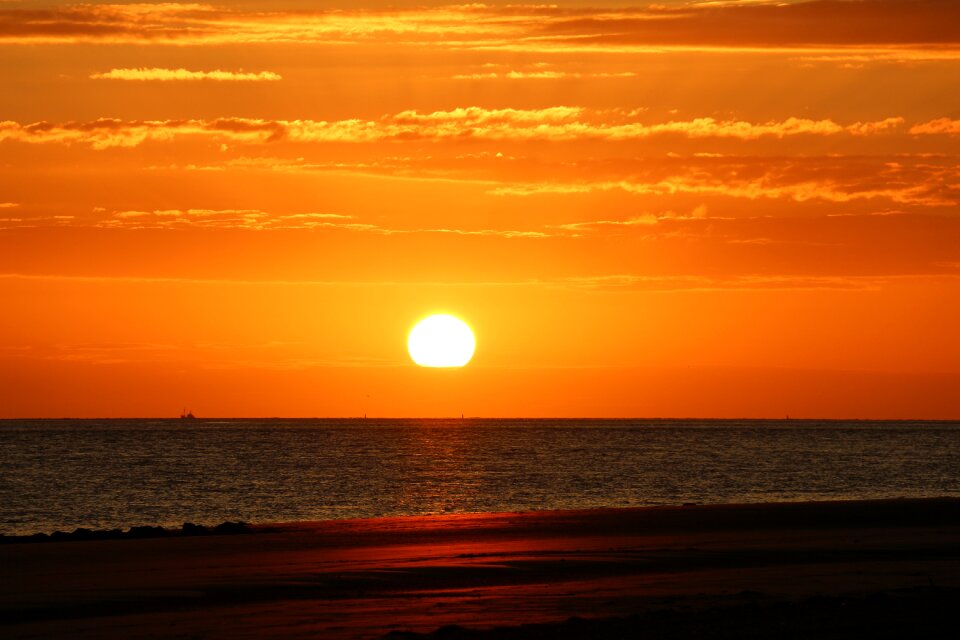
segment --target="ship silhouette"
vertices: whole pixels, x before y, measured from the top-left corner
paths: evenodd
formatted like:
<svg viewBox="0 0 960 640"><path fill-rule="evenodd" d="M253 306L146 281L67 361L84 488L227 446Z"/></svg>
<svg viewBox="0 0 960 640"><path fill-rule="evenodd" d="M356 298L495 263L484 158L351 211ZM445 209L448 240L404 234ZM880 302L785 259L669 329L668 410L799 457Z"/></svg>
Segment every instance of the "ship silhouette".
<svg viewBox="0 0 960 640"><path fill-rule="evenodd" d="M197 420L196 416L192 412L185 409L181 412L180 419L183 420Z"/></svg>

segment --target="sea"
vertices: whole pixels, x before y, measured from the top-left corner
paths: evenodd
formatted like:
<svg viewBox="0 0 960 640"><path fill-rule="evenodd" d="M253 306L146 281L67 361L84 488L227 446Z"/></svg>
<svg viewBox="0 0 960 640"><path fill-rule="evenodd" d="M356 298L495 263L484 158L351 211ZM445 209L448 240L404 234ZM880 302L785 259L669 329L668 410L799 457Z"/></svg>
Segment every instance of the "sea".
<svg viewBox="0 0 960 640"><path fill-rule="evenodd" d="M601 420L399 419L139 420L0 420L0 533L12 536L79 528L108 529L145 525L215 524L226 521L261 523L409 515L665 505L960 496L960 422L757 420Z"/></svg>

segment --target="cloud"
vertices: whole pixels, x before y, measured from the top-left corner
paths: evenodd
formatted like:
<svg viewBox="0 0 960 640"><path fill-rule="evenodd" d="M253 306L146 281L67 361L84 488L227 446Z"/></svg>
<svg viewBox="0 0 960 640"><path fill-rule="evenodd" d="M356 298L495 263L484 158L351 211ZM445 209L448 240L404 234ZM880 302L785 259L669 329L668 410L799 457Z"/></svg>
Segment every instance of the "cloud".
<svg viewBox="0 0 960 640"><path fill-rule="evenodd" d="M134 81L192 81L205 80L235 82L249 82L278 81L282 79L280 75L270 71L254 72L235 72L218 70L208 71L192 71L181 68L176 69L156 68L116 68L104 73L95 73L90 75L90 79L100 79Z"/></svg>
<svg viewBox="0 0 960 640"><path fill-rule="evenodd" d="M960 134L960 120L955 120L948 118L940 118L924 123L916 125L910 128L909 133L916 135L933 135L942 134L955 135Z"/></svg>
<svg viewBox="0 0 960 640"><path fill-rule="evenodd" d="M36 10L10 9L0 11L0 41L29 44L68 44L77 43L167 45L202 45L256 43L312 43L345 44L402 38L414 42L441 42L451 36L474 38L524 33L523 18L512 19L482 5L465 5L407 10L289 10L255 11L202 4L161 3L157 4L87 4Z"/></svg>
<svg viewBox="0 0 960 640"><path fill-rule="evenodd" d="M499 237L509 239L522 238L533 239L546 238L555 234L538 230L436 228L393 228L355 221L354 216L332 213L297 213L275 214L256 209L211 209L190 208L184 209L124 210L107 214L101 210L101 215L94 218L77 219L73 216L45 216L26 218L0 218L0 229L47 226L68 226L134 230L151 229L232 229L253 231L296 230L363 232L386 236L419 234Z"/></svg>
<svg viewBox="0 0 960 640"><path fill-rule="evenodd" d="M839 154L791 156L700 154L680 155L674 154L608 158L578 155L575 164L560 158L553 162L535 154L499 156L491 151L451 155L439 153L386 157L373 150L371 157L354 160L311 161L304 158L248 157L227 158L208 165L169 165L150 168L169 171L265 171L290 173L341 172L409 181L456 182L497 196L576 195L620 192L640 196L685 198L691 194L750 200L777 199L799 203L861 203L852 207L830 207L823 210L823 215L860 214L871 199L889 201L887 206L905 210L960 205L960 168L954 158L940 154L845 155ZM662 203L656 206L689 206Z"/></svg>
<svg viewBox="0 0 960 640"><path fill-rule="evenodd" d="M815 135L828 136L844 133L855 135L869 135L886 131L895 128L904 122L903 118L895 117L873 122L859 122L845 126L828 119L815 120L791 117L781 121L770 121L762 123L752 123L743 121L725 120L720 121L710 117L685 121L673 121L651 125L635 124L617 125L606 128L605 133L610 139L642 138L660 134L672 133L694 138L703 138L714 137L753 140L766 136L778 138L799 135Z"/></svg>
<svg viewBox="0 0 960 640"><path fill-rule="evenodd" d="M366 143L382 141L461 141L465 140L510 141L636 140L661 135L677 135L689 138L722 138L754 140L764 137L780 138L803 135L822 136L848 135L865 136L887 133L900 127L904 121L899 117L842 125L828 119L816 120L792 117L783 120L754 123L736 120L720 120L710 117L658 123L643 123L632 120L636 113L613 110L591 112L581 107L558 106L540 109L493 109L470 107L427 113L409 110L375 120L276 120L241 118L131 121L106 118L85 122L23 124L11 121L0 122L0 142L9 140L35 144L86 144L100 150L115 147L134 147L147 141L168 142L182 138L206 138L214 141L244 144L265 144L281 141L293 143Z"/></svg>
<svg viewBox="0 0 960 640"><path fill-rule="evenodd" d="M811 52L806 55L797 56L793 59L804 64L819 63L835 64L845 68L859 68L867 64L906 64L952 62L960 61L960 50L950 47L931 47L926 49L919 49L903 48L874 50L858 48L847 51L833 51L822 53Z"/></svg>
<svg viewBox="0 0 960 640"><path fill-rule="evenodd" d="M243 119L195 120L127 121L109 118L102 118L93 121L56 123L40 122L24 125L9 121L0 122L0 141L13 140L34 144L87 144L99 150L115 147L134 147L146 141L159 141L168 142L178 138L204 136L209 138L229 140L240 142L267 142L283 134L284 124L272 121Z"/></svg>
<svg viewBox="0 0 960 640"><path fill-rule="evenodd" d="M192 209L151 210L131 210L119 211L98 221L93 225L101 228L156 229L197 228L263 230L270 229L343 229L366 230L374 227L349 221L353 216L331 213L272 214L256 209Z"/></svg>
<svg viewBox="0 0 960 640"><path fill-rule="evenodd" d="M660 292L681 291L697 292L714 291L818 290L878 290L891 279L887 278L856 276L757 275L753 274L721 277L697 276L659 276L628 274L573 277L550 283L554 286L568 288L615 292L620 291L656 291Z"/></svg>
<svg viewBox="0 0 960 640"><path fill-rule="evenodd" d="M901 127L905 121L903 117L893 117L878 121L858 122L848 126L844 129L853 135L864 136L885 132Z"/></svg>
<svg viewBox="0 0 960 640"><path fill-rule="evenodd" d="M611 181L547 182L508 184L490 189L491 195L508 196L527 196L557 194L564 195L619 191L635 195L664 196L691 194L702 196L720 196L750 200L767 199L781 199L803 202L819 200L836 203L845 203L878 199L900 204L930 207L955 207L960 194L952 195L946 189L952 173L935 173L922 182L891 180L889 184L878 186L872 179L842 180L828 175L812 178L800 172L795 173L772 170L757 176L738 178L721 173L713 174L698 172L643 181L634 179Z"/></svg>
<svg viewBox="0 0 960 640"><path fill-rule="evenodd" d="M7 202L0 202L0 209L6 209L15 208L20 206L19 203Z"/></svg>
<svg viewBox="0 0 960 640"><path fill-rule="evenodd" d="M656 225L662 221L703 221L707 219L707 207L703 204L699 204L687 215L680 214L670 211L655 214L647 213L620 220L598 220L552 225L553 228L571 231L578 235L583 232L607 230L618 227L637 227L641 228ZM730 220L730 218L718 218L714 217L709 220Z"/></svg>
<svg viewBox="0 0 960 640"><path fill-rule="evenodd" d="M792 47L943 44L958 43L958 32L948 26L960 20L960 7L950 0L878 0L851 2L816 0L811 2L730 3L696 6L671 6L655 5L639 10L625 10L602 17L595 12L584 12L564 18L545 21L541 31L558 39L579 40L597 47L624 45L708 45L732 47Z"/></svg>
<svg viewBox="0 0 960 640"><path fill-rule="evenodd" d="M85 4L39 9L0 9L0 42L31 44L81 43L163 45L196 45L262 43L315 43L336 44L391 43L399 46L519 50L657 51L672 47L771 50L793 47L798 50L866 46L921 49L932 45L953 46L960 40L954 25L960 23L960 7L952 0L878 0L855 2L820 0L810 2L653 4L636 8L575 8L553 5L501 5L469 4L413 8L318 10L275 9L266 11L201 4Z"/></svg>
<svg viewBox="0 0 960 640"><path fill-rule="evenodd" d="M32 228L44 226L67 226L72 225L76 217L72 215L46 215L40 216L0 217L0 229L21 228Z"/></svg>
<svg viewBox="0 0 960 640"><path fill-rule="evenodd" d="M540 231L530 231L503 229L483 229L471 230L440 228L420 228L416 229L405 230L397 229L377 229L382 233L389 235L402 234L446 234L464 236L491 236L507 238L544 238L551 237L553 234Z"/></svg>
<svg viewBox="0 0 960 640"><path fill-rule="evenodd" d="M638 216L623 220L601 220L580 222L555 225L556 228L571 231L578 232L586 230L594 230L607 227L619 227L648 226L657 224L660 218L652 214L645 214L641 216Z"/></svg>
<svg viewBox="0 0 960 640"><path fill-rule="evenodd" d="M463 80L494 80L498 79L511 80L539 80L572 79L619 78L636 77L636 72L595 72L589 73L546 70L542 71L518 71L512 70L507 72L487 72L453 75L452 79Z"/></svg>

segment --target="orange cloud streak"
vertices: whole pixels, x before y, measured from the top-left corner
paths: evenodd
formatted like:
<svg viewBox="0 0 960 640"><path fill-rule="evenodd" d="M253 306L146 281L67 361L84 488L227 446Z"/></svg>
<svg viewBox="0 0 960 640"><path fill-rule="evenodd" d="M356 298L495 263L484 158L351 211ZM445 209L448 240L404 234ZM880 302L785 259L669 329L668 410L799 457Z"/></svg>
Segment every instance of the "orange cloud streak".
<svg viewBox="0 0 960 640"><path fill-rule="evenodd" d="M192 71L181 68L176 69L154 68L115 68L107 72L90 74L91 79L123 80L130 81L193 81L204 80L241 82L278 81L282 79L280 75L271 71L253 72L236 72L219 70L207 71Z"/></svg>
<svg viewBox="0 0 960 640"><path fill-rule="evenodd" d="M482 46L513 48L572 48L619 49L626 47L714 46L727 47L799 47L879 45L903 46L959 44L956 29L951 26L960 23L960 7L948 0L844 2L821 0L802 3L732 3L677 6L651 5L645 8L603 9L566 8L553 5L495 5L469 4L404 9L350 9L338 11L281 10L259 12L201 4L83 4L39 10L8 9L0 12L0 40L15 43L108 43L199 45L238 43L351 43L388 40L406 46L429 43L456 48Z"/></svg>
<svg viewBox="0 0 960 640"><path fill-rule="evenodd" d="M356 143L389 140L487 140L522 141L529 140L562 141L589 139L618 141L638 139L667 134L674 134L692 138L730 138L752 141L765 136L780 138L801 135L831 136L845 133L856 136L880 134L896 129L903 123L903 118L893 117L882 120L841 125L829 119L815 120L791 117L784 120L755 123L732 120L717 120L711 117L651 124L596 120L616 113L589 114L584 108L560 106L542 109L490 109L471 107L428 113L406 111L374 121L354 120L327 121L224 118L213 120L167 120L129 121L106 119L84 122L22 124L10 121L0 122L0 141L11 140L29 143L89 144L96 149L136 146L146 141L171 141L177 138L198 136L249 144L261 144L280 141L299 143L347 142Z"/></svg>
<svg viewBox="0 0 960 640"><path fill-rule="evenodd" d="M939 135L943 134L954 135L960 134L960 119L956 120L948 118L941 118L924 123L916 125L910 128L909 133L913 134L928 135Z"/></svg>
<svg viewBox="0 0 960 640"><path fill-rule="evenodd" d="M924 184L878 188L863 183L841 184L830 178L792 182L774 174L768 174L756 179L733 180L718 176L675 176L653 182L641 182L626 180L612 182L574 183L535 183L501 186L491 190L491 194L505 196L528 196L540 194L583 194L618 190L637 195L669 195L682 194L715 195L752 200L763 198L792 200L798 202L821 200L838 203L846 203L858 200L885 199L896 203L930 206L954 206L957 199L950 199L933 192L934 185Z"/></svg>

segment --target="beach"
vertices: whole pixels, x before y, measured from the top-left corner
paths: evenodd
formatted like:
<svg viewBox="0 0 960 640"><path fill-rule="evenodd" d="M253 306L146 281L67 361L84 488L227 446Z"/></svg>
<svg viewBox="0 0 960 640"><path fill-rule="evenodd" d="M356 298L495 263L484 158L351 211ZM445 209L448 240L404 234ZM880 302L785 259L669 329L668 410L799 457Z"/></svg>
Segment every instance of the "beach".
<svg viewBox="0 0 960 640"><path fill-rule="evenodd" d="M351 638L408 637L435 632L434 637L599 637L613 624L640 629L652 622L677 628L683 620L708 620L717 615L752 618L761 627L794 617L807 620L806 607L824 606L877 620L878 612L894 612L905 621L918 606L947 614L945 603L960 603L960 499L935 499L793 503L450 515L256 525L248 534L0 545L0 635L6 638ZM475 636L459 628L489 630ZM923 618L934 625L936 616L925 611Z"/></svg>

